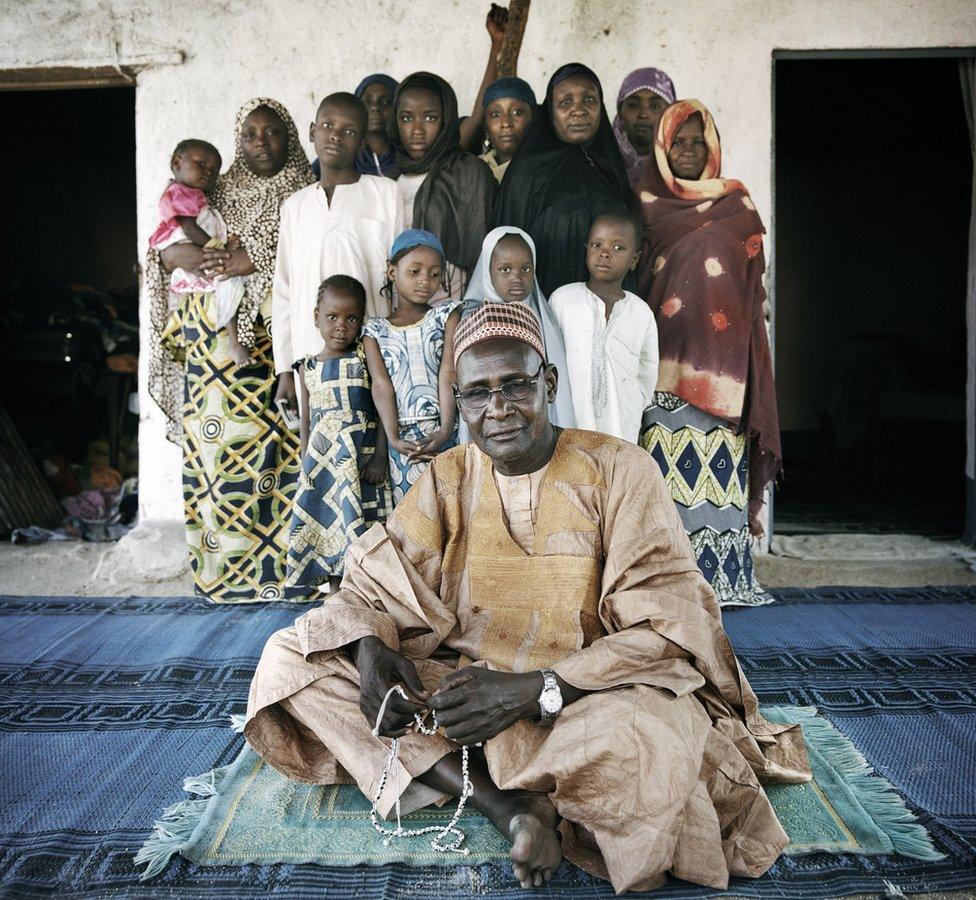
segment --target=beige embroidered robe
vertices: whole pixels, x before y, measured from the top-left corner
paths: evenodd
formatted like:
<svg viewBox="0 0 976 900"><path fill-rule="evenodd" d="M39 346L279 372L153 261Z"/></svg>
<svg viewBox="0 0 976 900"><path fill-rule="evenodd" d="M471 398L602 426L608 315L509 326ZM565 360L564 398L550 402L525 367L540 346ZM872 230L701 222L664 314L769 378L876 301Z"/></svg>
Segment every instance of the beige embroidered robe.
<svg viewBox="0 0 976 900"><path fill-rule="evenodd" d="M484 751L497 786L548 792L561 817L563 853L578 866L610 880L617 891L649 889L663 882L668 874L723 889L730 875L759 876L789 843L759 782L801 782L810 778L801 729L765 722L722 627L719 606L698 570L690 544L655 461L633 444L588 431L563 430L538 492L532 553L522 549L509 533L490 459L471 442L440 454L383 527L376 525L348 549L342 590L269 640L252 683L245 734L253 747L288 777L313 784L355 781L367 796L374 795L389 745L373 736L358 707L358 673L341 648L369 634L414 660L428 690L450 671L473 662L509 672L551 667L570 684L591 692L565 708L551 729L523 720L486 743ZM415 779L457 746L445 737L410 734L401 741L399 781L406 810L443 799ZM394 803L392 778L379 804L385 815Z"/></svg>

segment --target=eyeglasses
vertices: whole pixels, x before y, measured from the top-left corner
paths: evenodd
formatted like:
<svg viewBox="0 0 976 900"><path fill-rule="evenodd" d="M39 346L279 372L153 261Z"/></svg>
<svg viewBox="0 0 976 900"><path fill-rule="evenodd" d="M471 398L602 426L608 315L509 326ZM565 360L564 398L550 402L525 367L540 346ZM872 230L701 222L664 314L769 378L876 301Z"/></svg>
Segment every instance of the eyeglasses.
<svg viewBox="0 0 976 900"><path fill-rule="evenodd" d="M546 364L544 361L531 379L514 379L505 382L497 388L492 389L484 388L476 388L460 391L455 387L454 391L455 397L458 403L468 409L482 409L488 406L494 394L500 393L503 398L512 402L523 402L531 398L535 392L536 385Z"/></svg>

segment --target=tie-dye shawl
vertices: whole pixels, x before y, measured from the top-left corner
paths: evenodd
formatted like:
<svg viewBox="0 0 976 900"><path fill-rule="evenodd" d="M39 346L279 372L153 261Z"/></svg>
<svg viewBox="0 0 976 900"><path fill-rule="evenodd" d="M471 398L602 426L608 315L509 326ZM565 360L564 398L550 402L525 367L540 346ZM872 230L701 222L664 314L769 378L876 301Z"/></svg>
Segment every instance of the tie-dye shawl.
<svg viewBox="0 0 976 900"><path fill-rule="evenodd" d="M763 224L745 187L740 182L721 178L720 138L710 113L698 100L683 100L669 107L658 125L653 162L649 162L638 188L645 234L638 288L657 318L660 352L658 390L671 393L700 409L724 419L750 437L750 509L757 511L766 484L781 471L781 450L772 366L764 314L764 284ZM709 159L699 180L675 178L666 155L679 128L692 115L702 116Z"/></svg>

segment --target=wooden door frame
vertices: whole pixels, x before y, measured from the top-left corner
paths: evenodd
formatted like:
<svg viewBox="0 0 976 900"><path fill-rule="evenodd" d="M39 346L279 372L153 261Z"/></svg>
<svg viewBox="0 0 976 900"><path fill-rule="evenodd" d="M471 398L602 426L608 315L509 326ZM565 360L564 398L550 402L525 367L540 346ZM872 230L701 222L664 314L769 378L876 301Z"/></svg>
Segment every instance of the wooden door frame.
<svg viewBox="0 0 976 900"><path fill-rule="evenodd" d="M962 59L976 56L976 46L955 47L790 50L776 48L772 53L771 94L771 208L770 219L774 241L770 248L769 263L770 343L775 365L776 277L776 82L777 62L791 60L890 59L923 59L946 58ZM976 471L976 388L972 377L967 377L965 404L966 410L966 463L964 472L965 482L965 521L963 539L968 545L976 545L976 479L968 473ZM967 329L967 370L976 364L976 308L976 297L965 296ZM774 526L774 509L772 491L769 495L769 533L772 537ZM969 243L976 241L976 234L969 233ZM976 180L976 166L972 175Z"/></svg>

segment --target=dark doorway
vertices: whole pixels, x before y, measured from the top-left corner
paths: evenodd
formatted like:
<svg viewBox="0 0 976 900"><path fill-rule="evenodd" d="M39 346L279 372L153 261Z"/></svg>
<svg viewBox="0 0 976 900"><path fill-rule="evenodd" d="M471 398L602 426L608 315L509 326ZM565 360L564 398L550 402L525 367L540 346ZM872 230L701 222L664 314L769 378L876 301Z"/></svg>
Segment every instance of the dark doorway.
<svg viewBox="0 0 976 900"><path fill-rule="evenodd" d="M93 89L12 91L0 92L0 115L12 128L4 152L6 176L0 198L1 247L0 262L0 403L60 498L88 489L109 490L118 480L135 475L138 416L128 411L130 395L136 391L135 367L138 351L138 295L135 164L135 90L132 86Z"/></svg>
<svg viewBox="0 0 976 900"><path fill-rule="evenodd" d="M904 532L956 537L963 532L965 507L966 274L972 164L956 58L948 58L880 59L780 59L775 62L775 360L786 478L774 501L777 533L858 532Z"/></svg>

